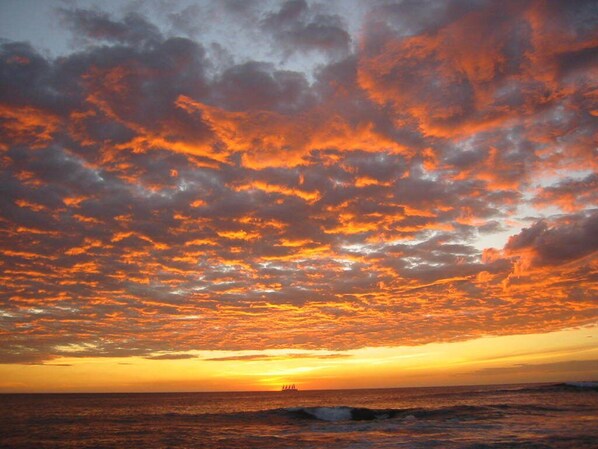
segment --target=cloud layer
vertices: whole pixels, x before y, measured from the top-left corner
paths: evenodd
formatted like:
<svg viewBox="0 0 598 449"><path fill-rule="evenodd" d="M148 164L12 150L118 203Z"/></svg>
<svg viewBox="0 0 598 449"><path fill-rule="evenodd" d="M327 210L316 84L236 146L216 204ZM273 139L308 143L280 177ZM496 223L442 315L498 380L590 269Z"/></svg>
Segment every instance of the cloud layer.
<svg viewBox="0 0 598 449"><path fill-rule="evenodd" d="M239 59L194 28L176 36L138 14L117 16L95 10L68 9L57 12L78 46L71 54L51 60L26 43L3 42L0 51L0 211L2 252L0 258L0 362L32 363L62 355L169 357L164 353L203 349L250 350L288 348L340 350L378 345L410 345L516 333L546 332L596 322L598 225L596 168L598 37L595 2L518 1L372 2L356 34L349 30L344 12L293 0L280 4L221 2L218 17L259 36L282 61L321 61L312 73L284 69L273 60ZM510 232L505 247L482 244ZM184 29L184 15L172 11L167 18ZM203 14L200 7L185 12Z"/></svg>

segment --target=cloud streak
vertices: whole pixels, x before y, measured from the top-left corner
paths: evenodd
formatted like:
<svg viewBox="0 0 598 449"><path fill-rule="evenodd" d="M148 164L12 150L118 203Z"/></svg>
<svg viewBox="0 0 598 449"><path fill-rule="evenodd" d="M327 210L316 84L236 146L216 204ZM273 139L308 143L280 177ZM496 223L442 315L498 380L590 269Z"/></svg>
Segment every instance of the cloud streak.
<svg viewBox="0 0 598 449"><path fill-rule="evenodd" d="M520 375L546 373L580 372L595 373L598 368L598 361L594 360L571 360L573 361L535 364L522 364L506 367L500 367L486 368L475 371L475 374L485 376L495 375L516 374Z"/></svg>
<svg viewBox="0 0 598 449"><path fill-rule="evenodd" d="M255 354L251 354L232 356L228 356L208 358L202 359L206 361L219 361L217 362L226 361L270 361L294 359L331 359L348 358L352 356L342 353L319 354L317 353L292 353L281 355L269 355L259 354Z"/></svg>

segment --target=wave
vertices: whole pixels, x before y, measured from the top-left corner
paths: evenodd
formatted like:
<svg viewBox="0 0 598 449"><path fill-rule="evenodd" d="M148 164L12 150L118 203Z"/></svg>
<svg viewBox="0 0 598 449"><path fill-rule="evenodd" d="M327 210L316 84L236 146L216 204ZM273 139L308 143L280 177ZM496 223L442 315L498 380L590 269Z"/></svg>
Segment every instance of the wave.
<svg viewBox="0 0 598 449"><path fill-rule="evenodd" d="M598 381L580 381L574 382L569 382L549 383L530 385L519 385L501 386L498 389L484 388L478 390L466 391L468 397L490 396L500 394L536 393L549 392L594 392L598 391ZM464 395L463 391L438 393L435 397L454 397Z"/></svg>
<svg viewBox="0 0 598 449"><path fill-rule="evenodd" d="M474 420L497 419L511 413L530 415L566 411L566 409L546 404L545 405L535 404L494 403L483 405L458 405L435 408L376 409L360 407L338 406L295 407L266 411L261 413L276 413L283 412L294 418L312 419L331 422L340 421L365 421L389 419L414 419L423 420L432 419L461 421ZM598 391L598 382L571 382L537 386L526 390L541 391ZM509 390L509 393L519 393L525 390Z"/></svg>
<svg viewBox="0 0 598 449"><path fill-rule="evenodd" d="M575 389L584 390L591 390L598 391L598 381L583 381L581 382L568 382L560 384L556 384L556 386L559 386L571 389L571 388Z"/></svg>
<svg viewBox="0 0 598 449"><path fill-rule="evenodd" d="M359 407L338 406L330 407L294 407L282 409L293 417L333 422L340 421L367 421L397 418L410 420L417 419L445 419L464 420L497 418L503 416L504 412L501 407L471 406L463 405L465 406L456 406L434 409L422 409L418 408L404 409L374 409Z"/></svg>
<svg viewBox="0 0 598 449"><path fill-rule="evenodd" d="M395 409L373 409L343 406L323 407L294 407L283 409L293 416L304 418L326 421L368 420L385 419L394 417L398 414L403 412L403 410Z"/></svg>
<svg viewBox="0 0 598 449"><path fill-rule="evenodd" d="M381 409L345 406L318 406L292 407L254 411L245 411L230 413L168 413L156 415L144 415L148 420L157 419L197 420L217 422L223 420L229 421L258 422L271 422L275 420L291 421L312 420L329 422L352 421L374 421L391 419L420 420L432 419L465 421L466 420L478 420L499 418L505 414L510 406L501 404L494 406L475 406L463 405L438 408L413 408L395 409L391 408Z"/></svg>
<svg viewBox="0 0 598 449"><path fill-rule="evenodd" d="M565 382L549 384L545 384L531 387L527 387L514 390L510 390L513 392L559 392L559 391L566 392L598 392L598 381L580 381L576 382Z"/></svg>

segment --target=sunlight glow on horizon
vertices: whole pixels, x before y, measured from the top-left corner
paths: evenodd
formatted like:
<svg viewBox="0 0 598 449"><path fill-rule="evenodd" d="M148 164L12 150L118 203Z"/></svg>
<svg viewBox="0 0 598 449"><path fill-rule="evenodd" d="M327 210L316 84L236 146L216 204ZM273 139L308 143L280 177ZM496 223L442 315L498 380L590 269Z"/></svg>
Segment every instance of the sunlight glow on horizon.
<svg viewBox="0 0 598 449"><path fill-rule="evenodd" d="M584 377L594 372L596 365L578 366L573 362L579 358L598 358L598 348L595 343L598 333L597 326L544 334L491 337L452 343L431 343L423 346L366 348L342 352L285 350L251 351L197 351L187 354L190 358L153 360L138 357L116 358L76 358L62 357L42 365L0 365L0 392L90 392L260 391L264 390L277 391L285 384L294 384L301 389L390 388L450 385L543 382L570 380L594 380Z"/></svg>

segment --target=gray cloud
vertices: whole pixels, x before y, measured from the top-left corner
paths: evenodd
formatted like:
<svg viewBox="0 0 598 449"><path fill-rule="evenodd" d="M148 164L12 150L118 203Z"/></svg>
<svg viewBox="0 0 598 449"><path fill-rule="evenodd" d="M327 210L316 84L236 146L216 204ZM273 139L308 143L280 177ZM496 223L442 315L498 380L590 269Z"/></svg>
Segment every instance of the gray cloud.
<svg viewBox="0 0 598 449"><path fill-rule="evenodd" d="M278 43L283 45L286 53L290 54L296 51L317 51L334 55L346 55L350 49L351 39L340 16L328 14L315 13L305 0L289 0L282 4L279 10L268 15L262 22L264 31L271 32Z"/></svg>
<svg viewBox="0 0 598 449"><path fill-rule="evenodd" d="M587 214L571 215L555 226L551 227L544 221L539 221L529 228L525 228L521 233L510 238L505 248L508 251L516 253L522 250L533 250L535 254L534 259L535 263L554 265L583 257L593 253L598 250L598 212L593 211Z"/></svg>
<svg viewBox="0 0 598 449"><path fill-rule="evenodd" d="M134 13L130 13L121 20L115 20L107 13L100 11L81 9L61 9L60 12L65 23L74 29L75 39L81 38L88 43L106 42L140 46L152 45L163 39L157 27L150 23L143 17Z"/></svg>

